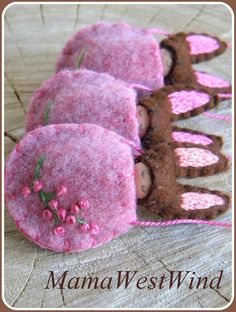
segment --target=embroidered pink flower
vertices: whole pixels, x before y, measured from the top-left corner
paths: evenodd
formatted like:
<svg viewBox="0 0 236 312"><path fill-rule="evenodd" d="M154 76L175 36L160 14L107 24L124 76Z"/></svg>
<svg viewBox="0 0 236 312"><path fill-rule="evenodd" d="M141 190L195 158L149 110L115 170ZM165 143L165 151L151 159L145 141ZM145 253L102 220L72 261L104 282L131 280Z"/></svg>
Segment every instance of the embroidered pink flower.
<svg viewBox="0 0 236 312"><path fill-rule="evenodd" d="M58 211L58 215L59 217L62 221L65 220L66 214L66 210L62 208L59 208Z"/></svg>
<svg viewBox="0 0 236 312"><path fill-rule="evenodd" d="M82 224L81 227L80 226L82 232L84 233L88 232L90 228L89 224L85 223L86 224Z"/></svg>
<svg viewBox="0 0 236 312"><path fill-rule="evenodd" d="M53 217L52 212L48 209L44 209L42 212L42 218L45 220L51 220Z"/></svg>
<svg viewBox="0 0 236 312"><path fill-rule="evenodd" d="M67 188L63 185L59 186L57 188L57 195L58 197L63 196L67 194Z"/></svg>
<svg viewBox="0 0 236 312"><path fill-rule="evenodd" d="M58 236L62 236L63 235L65 231L63 227L62 226L58 226L54 228L54 234Z"/></svg>
<svg viewBox="0 0 236 312"><path fill-rule="evenodd" d="M31 192L30 188L27 186L25 186L21 191L22 195L25 197L27 197Z"/></svg>
<svg viewBox="0 0 236 312"><path fill-rule="evenodd" d="M58 201L54 199L52 201L51 199L48 203L49 207L52 209L53 209L57 210L58 206Z"/></svg>
<svg viewBox="0 0 236 312"><path fill-rule="evenodd" d="M90 205L89 204L88 200L84 199L82 199L79 201L79 205L81 209L85 209L89 208Z"/></svg>
<svg viewBox="0 0 236 312"><path fill-rule="evenodd" d="M43 186L42 182L38 180L36 181L34 181L33 185L33 189L35 193L40 192L38 191L42 190Z"/></svg>
<svg viewBox="0 0 236 312"><path fill-rule="evenodd" d="M99 230L99 228L97 224L93 223L92 224L91 223L89 227L90 229L90 233L95 235L98 234Z"/></svg>
<svg viewBox="0 0 236 312"><path fill-rule="evenodd" d="M79 214L80 209L78 205L74 204L75 205L71 205L70 210L71 213L76 215Z"/></svg>
<svg viewBox="0 0 236 312"><path fill-rule="evenodd" d="M71 216L67 216L66 221L66 223L72 225L76 223L76 218L74 216L70 215Z"/></svg>

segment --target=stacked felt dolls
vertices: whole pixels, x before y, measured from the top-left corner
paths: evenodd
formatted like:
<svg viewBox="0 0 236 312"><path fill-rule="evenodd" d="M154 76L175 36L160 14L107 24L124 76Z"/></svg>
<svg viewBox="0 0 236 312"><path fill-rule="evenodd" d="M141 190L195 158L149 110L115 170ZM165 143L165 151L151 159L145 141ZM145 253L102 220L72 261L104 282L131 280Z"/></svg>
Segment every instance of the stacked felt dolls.
<svg viewBox="0 0 236 312"><path fill-rule="evenodd" d="M220 79L204 73L195 72L192 67L192 63L210 59L226 50L226 44L217 38L195 33L170 35L159 44L153 36L152 30L141 30L122 23L118 24L100 23L79 31L65 46L56 66L57 74L44 82L31 98L26 124L26 134L10 155L6 164L5 175L5 198L8 209L19 229L30 239L42 247L57 251L74 252L98 246L126 232L131 227L140 223L136 216L137 198L140 204L168 220L177 218L176 223L193 222L204 223L228 209L231 200L227 194L202 188L178 184L176 180L179 176L191 178L210 175L224 171L228 168L228 159L219 152L223 140L217 136L172 126L172 121L197 115L208 109L216 106L221 100L230 97L230 84Z"/></svg>

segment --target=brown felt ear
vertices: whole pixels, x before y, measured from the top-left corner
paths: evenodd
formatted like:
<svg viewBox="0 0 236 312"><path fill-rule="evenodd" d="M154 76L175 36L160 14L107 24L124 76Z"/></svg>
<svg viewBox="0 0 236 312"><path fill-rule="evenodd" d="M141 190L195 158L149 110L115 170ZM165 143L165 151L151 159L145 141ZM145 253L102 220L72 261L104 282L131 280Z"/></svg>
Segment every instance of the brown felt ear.
<svg viewBox="0 0 236 312"><path fill-rule="evenodd" d="M160 215L166 219L184 218L195 219L211 219L216 217L220 214L224 212L229 208L230 202L230 196L224 193L217 191L213 191L203 188L186 185L178 185L178 193L176 194L178 198L178 205L174 207L168 206L162 208L159 212Z"/></svg>
<svg viewBox="0 0 236 312"><path fill-rule="evenodd" d="M177 147L205 147L209 147L214 150L220 150L223 144L223 140L222 137L210 134L206 134L206 133L186 128L182 128L174 126L172 129L173 129L172 136L173 141Z"/></svg>
<svg viewBox="0 0 236 312"><path fill-rule="evenodd" d="M201 33L202 34L194 33L188 33L190 34L186 34L186 40L189 46L190 53L191 57L191 62L193 63L197 63L209 60L223 53L224 53L227 48L227 43L223 41L222 41L217 37L211 36L207 34Z"/></svg>
<svg viewBox="0 0 236 312"><path fill-rule="evenodd" d="M186 147L186 144L185 147L178 147L174 148L174 152L176 159L176 176L184 178L184 177L195 178L201 176L207 176L222 172L227 170L229 165L228 159L220 153L209 148L203 147Z"/></svg>

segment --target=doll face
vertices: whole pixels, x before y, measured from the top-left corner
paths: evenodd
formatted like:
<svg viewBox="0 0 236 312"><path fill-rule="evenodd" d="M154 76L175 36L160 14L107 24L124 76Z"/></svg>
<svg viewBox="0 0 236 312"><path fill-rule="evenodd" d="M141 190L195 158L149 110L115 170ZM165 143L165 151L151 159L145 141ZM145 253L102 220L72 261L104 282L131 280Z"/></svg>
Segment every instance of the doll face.
<svg viewBox="0 0 236 312"><path fill-rule="evenodd" d="M141 105L137 105L137 117L139 124L139 135L141 138L144 137L147 132L150 122L150 118L146 108L145 107Z"/></svg>
<svg viewBox="0 0 236 312"><path fill-rule="evenodd" d="M144 164L141 162L135 164L135 179L136 191L136 195L138 199L142 199L146 197L149 193L151 188L152 182L150 171L148 167Z"/></svg>
<svg viewBox="0 0 236 312"><path fill-rule="evenodd" d="M171 53L166 49L165 48L161 48L160 51L163 67L163 73L165 78L169 73L171 69L173 62Z"/></svg>

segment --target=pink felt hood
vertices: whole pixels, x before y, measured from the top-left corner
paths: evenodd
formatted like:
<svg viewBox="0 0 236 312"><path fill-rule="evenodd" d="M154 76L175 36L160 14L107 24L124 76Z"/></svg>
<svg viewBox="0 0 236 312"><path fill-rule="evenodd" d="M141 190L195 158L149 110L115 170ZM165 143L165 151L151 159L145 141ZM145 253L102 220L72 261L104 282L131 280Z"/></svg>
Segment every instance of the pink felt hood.
<svg viewBox="0 0 236 312"><path fill-rule="evenodd" d="M30 103L29 108L26 125L26 131L30 131L44 124L45 115L48 109L48 115L47 124L73 123L92 123L100 125L108 129L116 132L140 146L140 140L138 130L138 122L136 114L136 92L124 82L116 79L109 75L98 73L84 69L72 71L68 70L62 71L46 81L42 85L34 94Z"/></svg>
<svg viewBox="0 0 236 312"><path fill-rule="evenodd" d="M105 72L110 74L116 78L123 80L131 84L140 84L152 89L158 89L164 86L163 69L159 48L159 44L153 35L146 30L134 28L124 23L109 24L109 23L102 22L85 28L80 31L71 39L66 44L57 62L56 71L58 72L64 68L68 68L73 69L77 67L79 56L81 52L85 53L81 67L93 70L99 72Z"/></svg>
<svg viewBox="0 0 236 312"><path fill-rule="evenodd" d="M125 143L123 138L117 134L96 125L88 124L80 125L68 124L66 125L52 125L39 128L26 134L10 155L5 168L5 198L7 207L18 228L32 241L42 247L57 251L74 252L98 246L128 231L130 222L136 220L136 200L134 178L134 162L131 147ZM37 178L42 185L44 192L58 192L58 187L61 187L60 192L56 197L57 204L56 211L60 209L66 210L66 217L75 215L70 209L76 205L81 207L81 199L83 203L78 216L90 226L87 230L79 224L68 224L63 221L58 224L64 228L64 234L54 232L55 226L52 220L46 220L41 216L45 206L39 196L39 192L32 190L33 181L37 162L43 154L45 158ZM30 193L26 191L26 187L31 189Z"/></svg>

